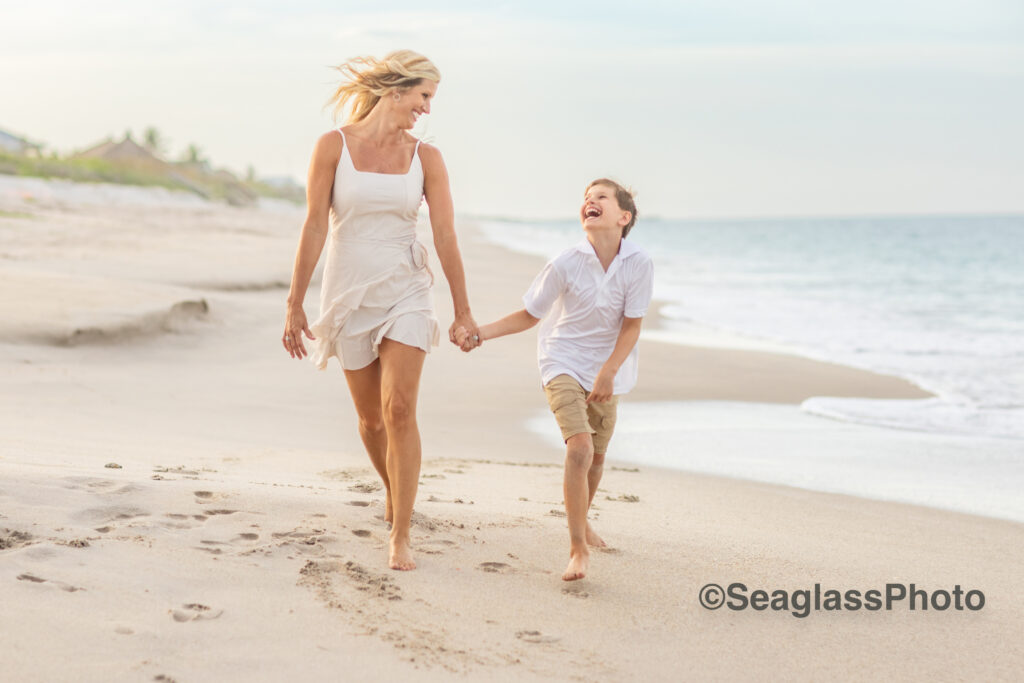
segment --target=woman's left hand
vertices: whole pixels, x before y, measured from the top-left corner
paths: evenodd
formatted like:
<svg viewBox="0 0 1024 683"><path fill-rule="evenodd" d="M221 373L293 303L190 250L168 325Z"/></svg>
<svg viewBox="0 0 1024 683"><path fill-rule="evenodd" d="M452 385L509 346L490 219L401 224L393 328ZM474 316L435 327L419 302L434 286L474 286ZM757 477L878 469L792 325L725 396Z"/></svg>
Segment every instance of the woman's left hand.
<svg viewBox="0 0 1024 683"><path fill-rule="evenodd" d="M467 314L457 315L449 330L449 338L452 343L459 346L465 352L482 345L479 328L471 314ZM457 338L457 331L461 326L469 336L465 344L461 344Z"/></svg>

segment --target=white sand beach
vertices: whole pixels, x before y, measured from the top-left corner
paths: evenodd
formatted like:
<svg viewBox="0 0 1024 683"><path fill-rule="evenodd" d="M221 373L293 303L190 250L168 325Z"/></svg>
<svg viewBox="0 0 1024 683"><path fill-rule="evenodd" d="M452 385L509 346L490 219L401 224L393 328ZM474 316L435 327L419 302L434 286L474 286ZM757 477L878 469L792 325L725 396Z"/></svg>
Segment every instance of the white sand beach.
<svg viewBox="0 0 1024 683"><path fill-rule="evenodd" d="M592 518L610 548L593 554L590 576L572 584L559 580L569 547L561 496L562 450L524 426L546 408L534 361L535 332L495 341L467 356L445 342L427 358L419 408L424 460L413 530L417 571L387 570L382 490L359 440L343 375L335 363L325 372L289 358L280 345L284 305L302 212L286 205L234 208L160 190L86 185L0 176L0 605L0 680L17 681L655 680L1020 680L1024 599L1018 586L1024 555L1024 525L1015 521L746 480L740 470L721 477L616 460L614 439ZM919 398L928 394L901 379L781 354L681 346L642 339L640 385L624 402L719 401L744 424L744 403L794 406L813 396ZM983 609L910 610L906 599L885 610L705 609L698 598L703 586L736 584L767 591L882 590L889 584L985 593ZM541 262L490 244L467 221L458 225L475 318L483 323L513 310ZM754 458L768 461L789 451L784 431L762 423ZM849 444L861 432L823 419L817 443ZM732 457L729 440L688 439L704 459ZM438 278L434 301L443 330L452 320L446 285ZM306 296L307 315L316 312L316 287ZM884 431L871 448L886 449Z"/></svg>

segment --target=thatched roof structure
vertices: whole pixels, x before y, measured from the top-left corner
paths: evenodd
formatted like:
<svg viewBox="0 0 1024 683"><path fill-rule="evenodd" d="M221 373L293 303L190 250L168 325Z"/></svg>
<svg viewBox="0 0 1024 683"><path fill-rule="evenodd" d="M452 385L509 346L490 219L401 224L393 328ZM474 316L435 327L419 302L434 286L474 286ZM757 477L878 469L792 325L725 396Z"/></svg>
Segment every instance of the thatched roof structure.
<svg viewBox="0 0 1024 683"><path fill-rule="evenodd" d="M161 164L165 163L142 146L134 142L128 134L121 142L115 142L110 138L90 148L75 154L73 158L98 158L113 161L131 161L154 162Z"/></svg>

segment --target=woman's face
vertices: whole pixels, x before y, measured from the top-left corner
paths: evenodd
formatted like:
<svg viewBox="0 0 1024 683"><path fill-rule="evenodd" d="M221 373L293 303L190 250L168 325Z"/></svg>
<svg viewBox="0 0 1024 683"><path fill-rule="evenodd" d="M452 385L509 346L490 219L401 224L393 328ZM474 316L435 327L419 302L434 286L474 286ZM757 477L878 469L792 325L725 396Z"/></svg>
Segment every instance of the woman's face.
<svg viewBox="0 0 1024 683"><path fill-rule="evenodd" d="M437 83L425 78L420 84L409 89L395 102L394 112L399 119L399 124L401 128L411 129L421 115L430 113L430 103L437 91Z"/></svg>

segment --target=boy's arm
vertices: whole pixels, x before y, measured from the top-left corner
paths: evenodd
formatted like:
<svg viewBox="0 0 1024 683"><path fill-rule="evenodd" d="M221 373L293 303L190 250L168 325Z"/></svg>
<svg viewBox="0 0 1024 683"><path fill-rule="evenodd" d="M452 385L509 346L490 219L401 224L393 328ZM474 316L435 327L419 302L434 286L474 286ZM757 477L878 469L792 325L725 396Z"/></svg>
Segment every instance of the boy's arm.
<svg viewBox="0 0 1024 683"><path fill-rule="evenodd" d="M614 348L608 360L604 363L595 380L593 388L586 400L588 404L593 402L602 403L611 399L613 395L615 375L634 347L639 339L643 318L633 318L625 317Z"/></svg>
<svg viewBox="0 0 1024 683"><path fill-rule="evenodd" d="M479 327L481 341L487 340L524 331L536 325L539 319L533 316L523 309L491 323ZM456 341L465 351L470 334L461 326L456 332Z"/></svg>
<svg viewBox="0 0 1024 683"><path fill-rule="evenodd" d="M536 325L539 319L531 315L525 308L489 324L480 327L481 340L486 340L517 333L524 331Z"/></svg>

